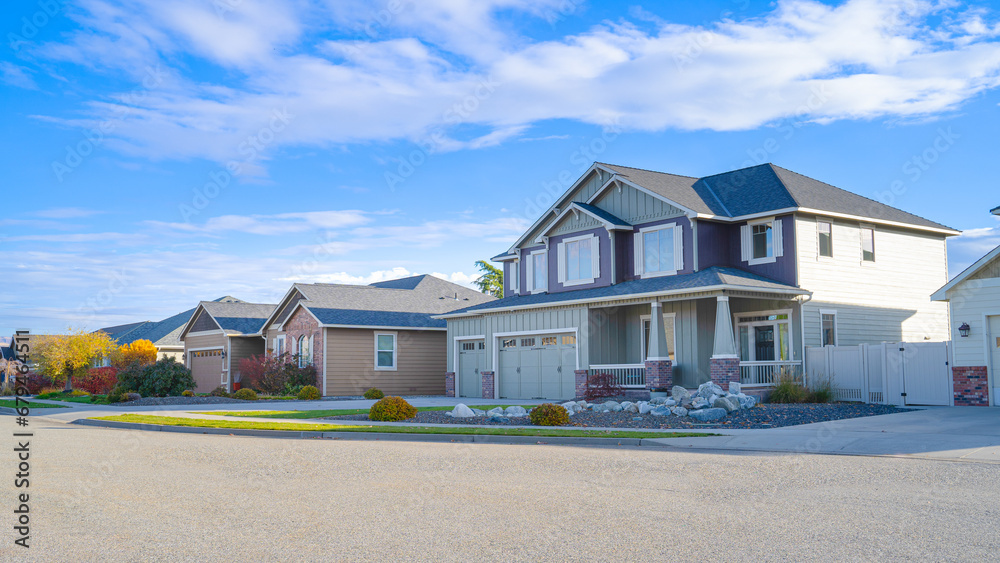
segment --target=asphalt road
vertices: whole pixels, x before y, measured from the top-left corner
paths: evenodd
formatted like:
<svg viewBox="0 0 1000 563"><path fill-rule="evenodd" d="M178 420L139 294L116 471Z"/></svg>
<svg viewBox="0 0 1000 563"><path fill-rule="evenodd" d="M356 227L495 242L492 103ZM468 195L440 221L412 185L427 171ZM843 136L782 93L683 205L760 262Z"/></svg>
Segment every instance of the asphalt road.
<svg viewBox="0 0 1000 563"><path fill-rule="evenodd" d="M778 454L696 453L654 449L292 440L141 432L81 427L52 423L39 426L31 444L31 549L13 546L14 452L4 453L3 540L0 559L7 561L470 561L641 561L666 558L678 560L980 560L997 558L1000 517L1000 465L914 459Z"/></svg>

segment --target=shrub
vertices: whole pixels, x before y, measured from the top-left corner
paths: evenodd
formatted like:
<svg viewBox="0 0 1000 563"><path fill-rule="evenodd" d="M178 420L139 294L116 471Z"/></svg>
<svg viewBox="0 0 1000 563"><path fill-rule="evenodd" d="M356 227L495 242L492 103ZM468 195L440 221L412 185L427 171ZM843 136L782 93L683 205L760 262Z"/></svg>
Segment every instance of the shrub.
<svg viewBox="0 0 1000 563"><path fill-rule="evenodd" d="M233 398L246 401L254 401L258 400L258 396L256 392L252 389L248 388L241 388L232 395Z"/></svg>
<svg viewBox="0 0 1000 563"><path fill-rule="evenodd" d="M36 399L47 400L59 397L64 394L60 391L45 391L47 392L40 393L36 395Z"/></svg>
<svg viewBox="0 0 1000 563"><path fill-rule="evenodd" d="M311 386L316 387L318 382L318 373L315 366L310 365L300 368L292 363L286 363L284 367L287 374L287 385L293 388L301 388L307 386Z"/></svg>
<svg viewBox="0 0 1000 563"><path fill-rule="evenodd" d="M92 394L90 393L82 390L78 390L74 389L75 390L70 391L67 395L71 397L76 397L89 396Z"/></svg>
<svg viewBox="0 0 1000 563"><path fill-rule="evenodd" d="M42 392L46 388L51 387L55 384L50 377L31 371L27 375L22 381L30 394L36 395Z"/></svg>
<svg viewBox="0 0 1000 563"><path fill-rule="evenodd" d="M107 400L109 404L113 404L122 402L125 398L127 391L120 386L116 386L107 396Z"/></svg>
<svg viewBox="0 0 1000 563"><path fill-rule="evenodd" d="M224 386L219 385L208 394L213 397L230 397L229 393Z"/></svg>
<svg viewBox="0 0 1000 563"><path fill-rule="evenodd" d="M402 398L390 396L382 398L371 407L369 411L369 419L375 421L386 421L390 422L408 419L415 417L418 410Z"/></svg>
<svg viewBox="0 0 1000 563"><path fill-rule="evenodd" d="M376 400L384 398L385 396L383 392L377 388L371 388L366 390L363 395L365 399Z"/></svg>
<svg viewBox="0 0 1000 563"><path fill-rule="evenodd" d="M300 400L317 400L321 398L321 395L319 391L315 386L308 385L305 386L298 392L297 397Z"/></svg>
<svg viewBox="0 0 1000 563"><path fill-rule="evenodd" d="M615 376L608 373L599 373L588 377L587 382L587 386L584 398L588 401L592 401L600 399L609 399L624 396L624 389L619 385Z"/></svg>
<svg viewBox="0 0 1000 563"><path fill-rule="evenodd" d="M135 391L144 396L151 397L178 396L186 389L195 388L195 383L189 370L172 358L165 358L147 366L143 366L134 363L119 371L118 378L120 384L127 389Z"/></svg>
<svg viewBox="0 0 1000 563"><path fill-rule="evenodd" d="M780 381L776 386L770 397L770 403L800 403L805 401L808 391L801 385L795 382L789 381Z"/></svg>
<svg viewBox="0 0 1000 563"><path fill-rule="evenodd" d="M833 388L828 384L817 387L809 391L805 402L816 403L830 403L833 399Z"/></svg>
<svg viewBox="0 0 1000 563"><path fill-rule="evenodd" d="M569 423L569 419L568 411L562 406L551 403L546 403L534 408L530 411L529 416L532 424L542 426L561 426Z"/></svg>
<svg viewBox="0 0 1000 563"><path fill-rule="evenodd" d="M118 369L114 367L102 367L100 368L91 368L81 377L74 378L74 386L84 390L92 394L107 394L110 390L114 388L118 381Z"/></svg>
<svg viewBox="0 0 1000 563"><path fill-rule="evenodd" d="M266 394L277 395L284 391L288 378L287 374L284 369L284 363L285 356L257 355L241 360L239 364L240 372L240 381Z"/></svg>
<svg viewBox="0 0 1000 563"><path fill-rule="evenodd" d="M134 401L141 399L143 397L138 393L130 392L123 395L123 402L127 402Z"/></svg>
<svg viewBox="0 0 1000 563"><path fill-rule="evenodd" d="M183 391L181 395L184 397L192 397L194 396L194 392L192 390L188 389Z"/></svg>

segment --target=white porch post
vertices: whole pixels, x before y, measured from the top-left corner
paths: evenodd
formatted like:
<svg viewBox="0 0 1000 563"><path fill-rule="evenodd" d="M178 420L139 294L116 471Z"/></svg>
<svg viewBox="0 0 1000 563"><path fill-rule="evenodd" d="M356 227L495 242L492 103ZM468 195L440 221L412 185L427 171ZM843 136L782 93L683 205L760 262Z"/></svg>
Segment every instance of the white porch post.
<svg viewBox="0 0 1000 563"><path fill-rule="evenodd" d="M721 295L717 297L717 310L715 328L715 336L713 352L712 358L737 358L737 352L731 313L729 303L729 296Z"/></svg>
<svg viewBox="0 0 1000 563"><path fill-rule="evenodd" d="M650 331L649 342L646 361L656 361L669 360L669 353L665 333L665 328L663 323L662 304L654 300L651 304Z"/></svg>

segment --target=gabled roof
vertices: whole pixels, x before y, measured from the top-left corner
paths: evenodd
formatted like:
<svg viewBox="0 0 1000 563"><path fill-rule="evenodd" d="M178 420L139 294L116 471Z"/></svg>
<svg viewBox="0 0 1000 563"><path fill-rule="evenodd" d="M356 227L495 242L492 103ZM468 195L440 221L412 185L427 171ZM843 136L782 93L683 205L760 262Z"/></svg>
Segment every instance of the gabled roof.
<svg viewBox="0 0 1000 563"><path fill-rule="evenodd" d="M555 293L542 293L511 297L450 312L436 317L443 319L502 310L564 305L577 302L599 302L641 296L664 296L672 294L722 290L738 290L755 291L788 295L810 295L808 291L739 269L726 267L713 267L694 273L632 280L605 287Z"/></svg>
<svg viewBox="0 0 1000 563"><path fill-rule="evenodd" d="M192 308L157 322L146 321L113 327L107 327L98 330L108 334L110 338L120 345L129 344L138 340L149 340L158 348L182 348L183 344L180 339L182 331L197 309ZM218 303L242 303L243 301L231 296L225 296L213 300Z"/></svg>
<svg viewBox="0 0 1000 563"><path fill-rule="evenodd" d="M931 298L935 301L948 301L947 292L971 277L987 266L995 259L1000 258L1000 245L985 256L966 269L933 294Z"/></svg>
<svg viewBox="0 0 1000 563"><path fill-rule="evenodd" d="M697 178L618 165L598 162L597 164L622 178L640 186L666 199L670 202L698 213L711 213L711 210L693 187Z"/></svg>
<svg viewBox="0 0 1000 563"><path fill-rule="evenodd" d="M273 312L277 305L269 304L248 303L231 297L226 297L224 301L201 301L182 328L178 336L179 340L183 341L192 324L199 315L199 311L204 311L227 335L255 335L261 332L265 321Z"/></svg>
<svg viewBox="0 0 1000 563"><path fill-rule="evenodd" d="M419 275L365 285L337 284L294 284L271 316L267 320L268 325L273 324L278 314L296 294L303 296L283 321L291 317L297 308L304 307L322 324L350 326L421 327L436 327L443 326L429 316L494 300L493 296L428 275ZM318 311L328 311L323 313L330 322L323 321Z"/></svg>
<svg viewBox="0 0 1000 563"><path fill-rule="evenodd" d="M997 207L991 210L991 213L995 215L1000 215L1000 206Z"/></svg>
<svg viewBox="0 0 1000 563"><path fill-rule="evenodd" d="M585 213L602 222L607 230L632 230L632 225L627 222L604 210L595 206L589 204L577 202L573 202L560 212L556 219L550 222L546 228L540 232L542 236L546 235L553 229L563 221L570 212Z"/></svg>

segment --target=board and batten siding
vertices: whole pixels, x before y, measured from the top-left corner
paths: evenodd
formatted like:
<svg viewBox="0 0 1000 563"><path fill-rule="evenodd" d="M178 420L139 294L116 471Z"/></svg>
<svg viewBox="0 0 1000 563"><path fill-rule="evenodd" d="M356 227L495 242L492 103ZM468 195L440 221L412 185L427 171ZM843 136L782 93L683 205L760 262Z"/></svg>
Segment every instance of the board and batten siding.
<svg viewBox="0 0 1000 563"><path fill-rule="evenodd" d="M987 278L967 279L946 293L950 301L952 319L952 347L955 367L976 367L989 365L988 349L986 341L987 327L984 323L984 315L1000 315L1000 272L996 278ZM961 337L957 328L963 323L968 323L971 329L969 337ZM999 335L989 335L996 339Z"/></svg>
<svg viewBox="0 0 1000 563"><path fill-rule="evenodd" d="M369 388L377 387L387 395L443 395L445 391L444 374L446 370L445 346L445 333L441 331L405 331L335 328L325 328L327 396L348 396L359 395ZM397 370L375 370L375 332L397 333Z"/></svg>
<svg viewBox="0 0 1000 563"><path fill-rule="evenodd" d="M834 310L837 314L838 344L851 346L863 343L941 341L949 339L949 308L946 303L932 302L930 296L948 281L946 243L943 235L875 225L875 263L862 263L861 222L809 216L796 216L795 229L800 287L813 293L812 300L802 306L806 346L821 346L821 310ZM832 222L833 257L820 257L818 244L818 220Z"/></svg>

